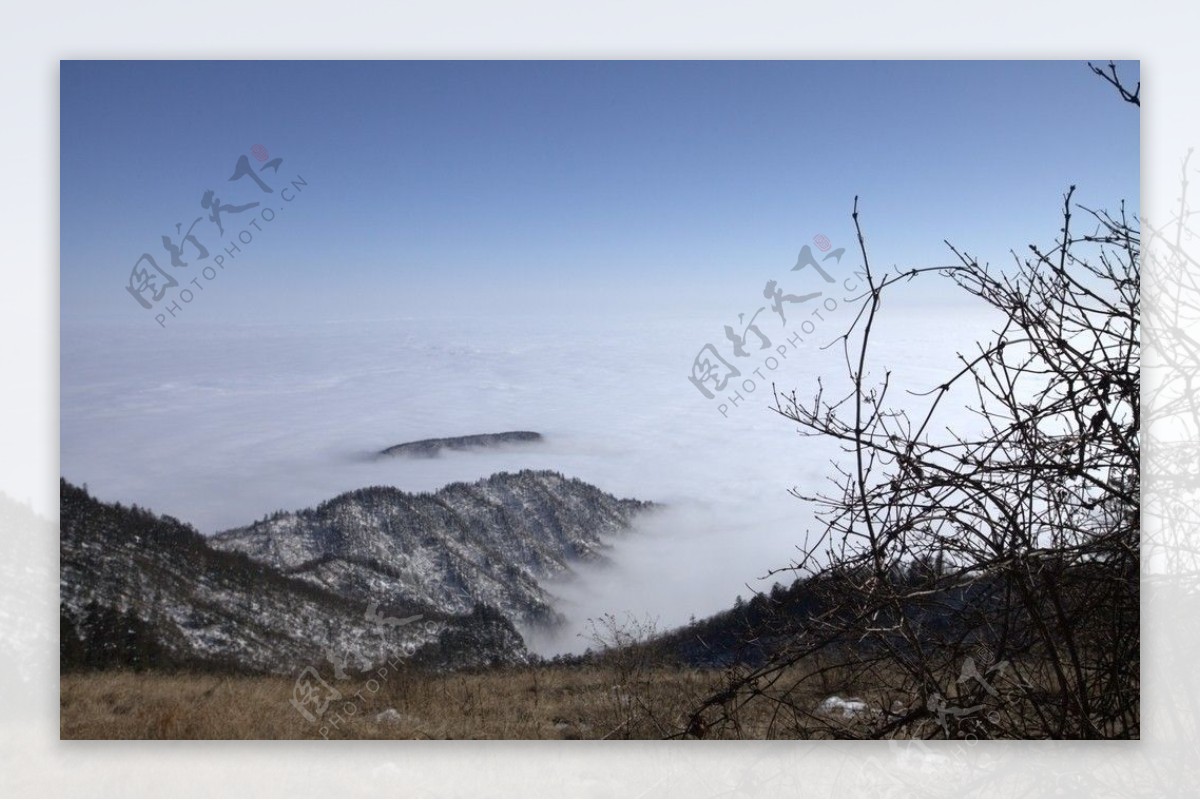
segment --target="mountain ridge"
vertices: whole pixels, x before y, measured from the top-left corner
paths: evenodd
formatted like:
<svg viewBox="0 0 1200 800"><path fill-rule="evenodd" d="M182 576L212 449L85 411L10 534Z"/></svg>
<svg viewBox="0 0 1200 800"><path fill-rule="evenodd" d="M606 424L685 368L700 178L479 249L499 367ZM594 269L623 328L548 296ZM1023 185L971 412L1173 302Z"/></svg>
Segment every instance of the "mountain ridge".
<svg viewBox="0 0 1200 800"><path fill-rule="evenodd" d="M337 588L340 593L362 599L384 596L431 604L448 613L463 613L477 602L496 608L515 622L530 625L553 625L560 621L543 581L569 576L574 562L602 561L609 544L604 540L629 528L633 515L653 507L642 501L616 498L584 482L551 470L498 473L472 483L455 482L433 492L410 492L384 485L351 490L305 510L278 513L258 522L218 533L210 540L215 548L242 552L285 573Z"/></svg>
<svg viewBox="0 0 1200 800"><path fill-rule="evenodd" d="M443 450L460 450L479 449L514 443L540 442L544 438L541 433L530 431L508 431L498 433L463 435L465 436L433 438L407 442L391 446L377 453L381 457L405 456L416 457L436 457Z"/></svg>
<svg viewBox="0 0 1200 800"><path fill-rule="evenodd" d="M627 530L633 517L653 504L614 497L582 481L549 471L523 470L416 494L385 485L349 491L304 510L272 514L263 520L207 538L183 521L136 507L103 502L61 479L60 657L63 668L113 666L193 668L285 673L316 664L353 658L364 664L403 658L434 668L457 669L496 663L524 663L530 658L516 624L554 625L560 620L541 581L569 573L573 561L605 558L606 537Z"/></svg>

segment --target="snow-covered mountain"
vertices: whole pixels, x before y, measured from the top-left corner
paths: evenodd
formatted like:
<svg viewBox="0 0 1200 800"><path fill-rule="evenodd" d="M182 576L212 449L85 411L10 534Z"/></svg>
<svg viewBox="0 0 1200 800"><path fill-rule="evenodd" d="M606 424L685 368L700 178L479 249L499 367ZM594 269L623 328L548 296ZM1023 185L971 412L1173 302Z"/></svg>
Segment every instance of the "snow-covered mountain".
<svg viewBox="0 0 1200 800"><path fill-rule="evenodd" d="M351 492L304 511L283 514L207 539L181 521L134 507L102 503L64 480L61 485L61 636L63 665L170 665L293 673L307 666L329 662L364 669L399 657L444 669L523 661L527 651L514 623L554 624L557 617L541 580L567 575L572 561L603 558L604 536L621 532L647 503L618 499L580 481L553 472L501 473L473 484L452 484L433 494L410 494L383 486Z"/></svg>
<svg viewBox="0 0 1200 800"><path fill-rule="evenodd" d="M448 614L462 614L480 603L495 608L516 624L553 624L558 621L550 594L543 587L544 580L566 578L572 562L602 559L607 537L626 530L634 514L649 507L648 503L615 497L581 481L554 472L525 470L517 473L500 473L472 484L454 483L434 493L411 494L389 487L375 487L347 493L307 510L277 515L255 524L217 534L211 542L215 548L241 553L295 577L350 598L432 606Z"/></svg>

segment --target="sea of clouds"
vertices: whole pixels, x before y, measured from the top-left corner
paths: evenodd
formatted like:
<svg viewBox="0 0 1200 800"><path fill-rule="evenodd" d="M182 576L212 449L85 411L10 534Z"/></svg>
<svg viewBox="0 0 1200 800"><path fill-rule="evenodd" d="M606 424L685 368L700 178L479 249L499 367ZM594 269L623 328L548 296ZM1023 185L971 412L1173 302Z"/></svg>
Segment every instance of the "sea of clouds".
<svg viewBox="0 0 1200 800"><path fill-rule="evenodd" d="M580 569L575 579L552 586L570 623L561 635L532 641L544 653L583 648L590 619L606 612L654 620L660 630L715 612L787 575L762 580L770 569L789 566L815 527L813 509L788 492L826 489L839 448L823 440L798 437L794 424L772 412L771 382L809 398L822 374L833 392L844 385L845 355L838 345L823 349L849 323L855 311L846 303L803 332L796 317L787 328L777 318L759 317L771 348L750 337L747 359L733 358L722 327L737 320L710 319L612 316L376 320L246 324L191 322L161 329L152 325L64 324L62 331L61 474L104 500L134 503L185 520L207 534L250 522L276 510L307 508L345 491L380 483L418 492L522 468L558 470L619 496L653 501L666 507L613 541L609 567ZM878 349L872 378L892 367L894 392L937 385L991 323L957 306L888 307L873 336ZM417 439L522 429L540 431L545 442L490 451L452 452L433 459L371 458L384 447ZM710 342L744 372L724 393L708 400L687 379L698 351ZM731 406L734 383L744 399ZM773 353L778 364L770 370L763 360Z"/></svg>

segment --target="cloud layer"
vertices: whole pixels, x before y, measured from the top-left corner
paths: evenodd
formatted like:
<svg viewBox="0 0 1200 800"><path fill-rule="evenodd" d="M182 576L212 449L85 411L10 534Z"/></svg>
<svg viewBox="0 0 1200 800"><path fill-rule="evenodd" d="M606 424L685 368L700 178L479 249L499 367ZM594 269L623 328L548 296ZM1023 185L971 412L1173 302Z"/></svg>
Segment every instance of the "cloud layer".
<svg viewBox="0 0 1200 800"><path fill-rule="evenodd" d="M271 511L311 506L344 491L380 483L418 491L520 468L557 469L613 493L666 505L613 546L611 567L582 569L577 580L554 588L573 623L557 639L535 642L544 652L582 648L587 619L608 611L654 618L663 629L726 607L736 595L764 587L758 578L789 563L813 526L812 510L787 492L822 488L838 451L827 442L796 436L793 424L770 412L771 382L810 396L818 374L831 381L845 365L839 348L819 349L850 320L850 307L842 307L805 336L762 324L773 346L736 360L722 334L723 321L635 318L420 319L229 326L188 325L165 330L95 325L64 325L62 340L62 472L103 499L131 502L179 517L209 534L262 517ZM930 385L950 367L955 349L969 346L971 329L985 336L987 327L946 309L896 309L877 333L881 359L913 386ZM519 429L541 431L546 442L491 451L452 452L433 459L374 459L370 455L395 443L426 438ZM732 406L732 390L709 401L687 380L696 353L710 341L755 384ZM793 342L771 370L761 361L790 337Z"/></svg>

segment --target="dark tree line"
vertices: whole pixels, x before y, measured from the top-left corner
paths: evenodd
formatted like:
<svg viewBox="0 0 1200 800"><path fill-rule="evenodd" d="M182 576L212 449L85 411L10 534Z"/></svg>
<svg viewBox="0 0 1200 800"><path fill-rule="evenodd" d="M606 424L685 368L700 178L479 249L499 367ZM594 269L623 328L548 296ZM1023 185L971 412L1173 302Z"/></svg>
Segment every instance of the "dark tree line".
<svg viewBox="0 0 1200 800"><path fill-rule="evenodd" d="M91 602L83 610L77 619L64 608L60 610L60 668L62 672L123 668L136 670L172 668L178 666L171 654L163 647L154 628L142 621L131 608L123 612Z"/></svg>

